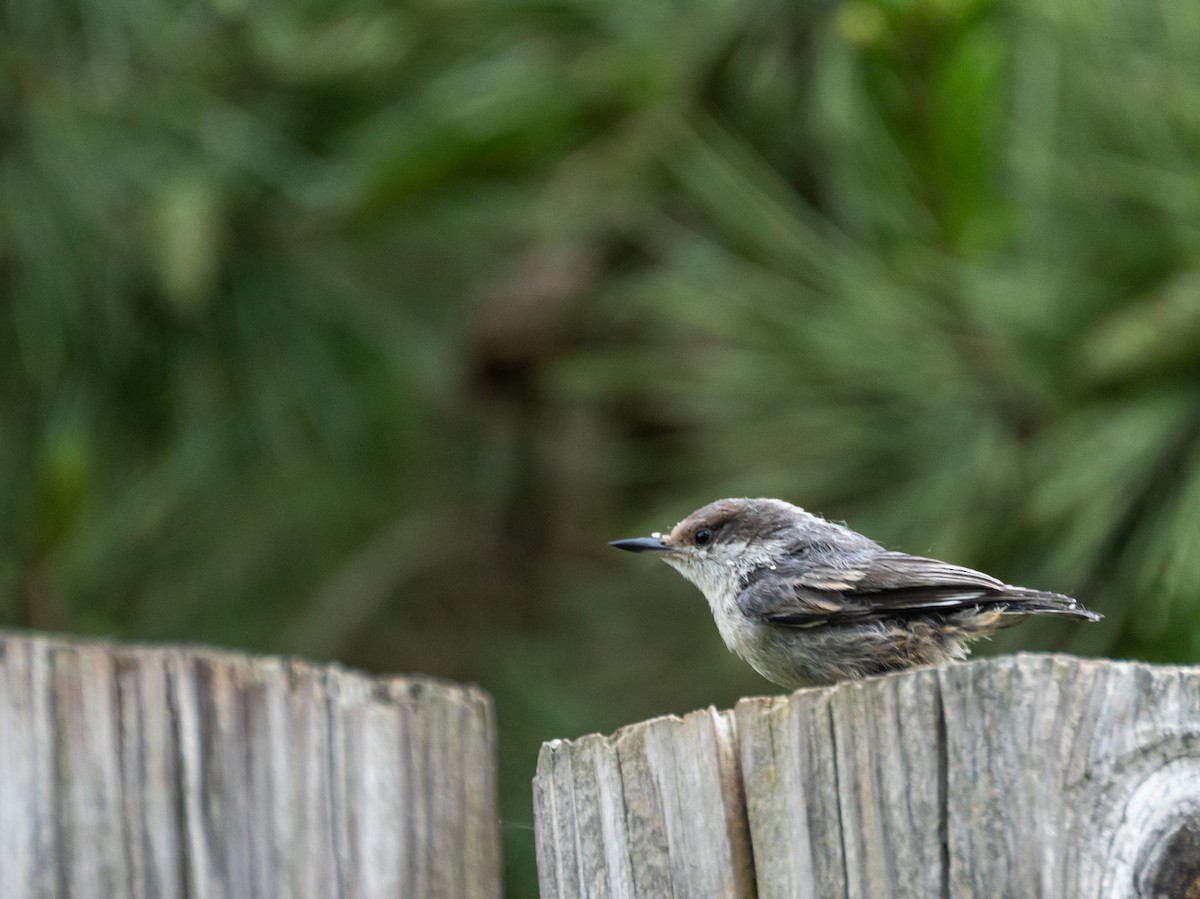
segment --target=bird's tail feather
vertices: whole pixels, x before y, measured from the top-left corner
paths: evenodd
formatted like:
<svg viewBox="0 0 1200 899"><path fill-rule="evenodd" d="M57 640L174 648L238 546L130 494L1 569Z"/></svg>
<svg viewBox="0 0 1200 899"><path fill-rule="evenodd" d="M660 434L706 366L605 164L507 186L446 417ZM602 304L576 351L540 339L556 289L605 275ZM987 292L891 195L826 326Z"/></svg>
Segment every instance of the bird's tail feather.
<svg viewBox="0 0 1200 899"><path fill-rule="evenodd" d="M1102 619L1103 615L1083 608L1074 598L1060 594L1011 587L994 597L994 601L1008 606L1005 614L1019 615L1036 614L1059 615L1093 621Z"/></svg>

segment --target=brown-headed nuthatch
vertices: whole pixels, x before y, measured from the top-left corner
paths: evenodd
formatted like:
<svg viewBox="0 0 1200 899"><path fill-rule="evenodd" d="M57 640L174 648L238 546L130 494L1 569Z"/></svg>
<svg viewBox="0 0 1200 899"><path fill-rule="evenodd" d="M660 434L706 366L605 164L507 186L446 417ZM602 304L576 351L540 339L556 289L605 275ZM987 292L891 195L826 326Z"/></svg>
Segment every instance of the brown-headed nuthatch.
<svg viewBox="0 0 1200 899"><path fill-rule="evenodd" d="M611 545L624 550L655 553L703 591L726 645L767 679L789 688L863 677L916 666L941 664L967 655L967 644L1038 613L1090 620L1100 619L1068 596L1007 585L988 574L930 559L889 551L863 535L777 499L724 499L705 506L678 523L669 534L613 541Z"/></svg>

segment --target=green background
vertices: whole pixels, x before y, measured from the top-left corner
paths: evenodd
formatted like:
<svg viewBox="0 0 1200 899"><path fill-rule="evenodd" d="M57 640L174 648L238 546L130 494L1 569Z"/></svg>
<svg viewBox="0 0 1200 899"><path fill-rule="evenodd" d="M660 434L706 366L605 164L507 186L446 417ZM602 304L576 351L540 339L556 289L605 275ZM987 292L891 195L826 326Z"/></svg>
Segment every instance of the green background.
<svg viewBox="0 0 1200 899"><path fill-rule="evenodd" d="M981 652L1031 648L1186 662L1200 659L1200 4L1161 0L854 0L841 3L608 0L302 0L289 5L248 0L11 2L0 9L0 624L131 639L198 641L476 681L496 696L509 895L535 895L529 783L539 743L775 689L725 652L699 593L663 566L608 550L606 540L664 529L697 506L724 495L780 495L901 549L979 567L1012 582L1072 593L1107 619L1086 629L1039 621L1005 633Z"/></svg>

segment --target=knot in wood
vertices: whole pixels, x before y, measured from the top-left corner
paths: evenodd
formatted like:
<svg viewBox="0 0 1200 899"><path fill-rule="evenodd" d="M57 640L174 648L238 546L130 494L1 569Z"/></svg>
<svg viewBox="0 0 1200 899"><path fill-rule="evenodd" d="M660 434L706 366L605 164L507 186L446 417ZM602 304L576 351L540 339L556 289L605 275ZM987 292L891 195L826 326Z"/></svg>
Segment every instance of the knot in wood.
<svg viewBox="0 0 1200 899"><path fill-rule="evenodd" d="M1150 899L1200 899L1200 817L1192 817L1181 822L1174 829L1167 832L1148 849L1143 858L1138 875L1138 895Z"/></svg>

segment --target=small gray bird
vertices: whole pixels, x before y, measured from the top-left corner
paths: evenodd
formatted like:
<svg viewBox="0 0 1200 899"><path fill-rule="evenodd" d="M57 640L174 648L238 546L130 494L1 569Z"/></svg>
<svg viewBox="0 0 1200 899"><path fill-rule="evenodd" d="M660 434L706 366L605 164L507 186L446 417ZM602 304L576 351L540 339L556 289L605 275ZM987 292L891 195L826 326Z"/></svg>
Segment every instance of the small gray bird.
<svg viewBox="0 0 1200 899"><path fill-rule="evenodd" d="M1083 608L1071 597L1008 585L987 574L935 560L889 551L865 536L777 499L721 499L690 514L665 535L613 541L610 545L630 552L654 552L703 591L727 647L769 680L788 688L858 678L916 666L937 665L968 655L967 644L1035 614L1061 615L1093 621L1103 617Z"/></svg>

